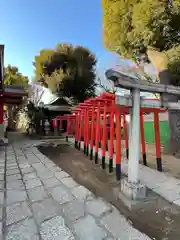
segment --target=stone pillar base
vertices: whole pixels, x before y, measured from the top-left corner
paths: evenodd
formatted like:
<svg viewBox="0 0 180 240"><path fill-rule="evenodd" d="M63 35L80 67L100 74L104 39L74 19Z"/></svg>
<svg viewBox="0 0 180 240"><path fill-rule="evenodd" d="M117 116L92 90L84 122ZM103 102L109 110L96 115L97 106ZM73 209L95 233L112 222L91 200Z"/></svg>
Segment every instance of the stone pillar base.
<svg viewBox="0 0 180 240"><path fill-rule="evenodd" d="M122 179L121 182L121 189L118 194L118 197L129 210L136 210L142 208L149 207L149 205L153 206L155 205L153 205L157 198L156 194L155 194L151 191L149 192L147 188L147 187L140 183L136 184L129 183L127 179Z"/></svg>
<svg viewBox="0 0 180 240"><path fill-rule="evenodd" d="M128 182L127 178L126 178L121 181L121 192L128 198L132 200L135 200L136 201L145 199L147 196L147 187L144 185L140 183L135 184Z"/></svg>

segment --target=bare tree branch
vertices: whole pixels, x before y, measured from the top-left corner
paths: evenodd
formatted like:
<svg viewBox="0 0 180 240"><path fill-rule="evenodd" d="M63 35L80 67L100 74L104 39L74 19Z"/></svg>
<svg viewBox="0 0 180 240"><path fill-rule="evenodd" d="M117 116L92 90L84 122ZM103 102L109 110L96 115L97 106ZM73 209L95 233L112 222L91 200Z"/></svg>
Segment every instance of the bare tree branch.
<svg viewBox="0 0 180 240"><path fill-rule="evenodd" d="M44 94L44 90L42 86L36 84L32 84L30 87L29 94L29 99L35 106L39 106L38 105L42 98Z"/></svg>
<svg viewBox="0 0 180 240"><path fill-rule="evenodd" d="M111 80L106 79L107 84L103 84L101 79L99 78L101 77L98 77L97 82L98 86L105 91L108 92L115 94L117 92L117 88L114 86L113 82L109 81Z"/></svg>

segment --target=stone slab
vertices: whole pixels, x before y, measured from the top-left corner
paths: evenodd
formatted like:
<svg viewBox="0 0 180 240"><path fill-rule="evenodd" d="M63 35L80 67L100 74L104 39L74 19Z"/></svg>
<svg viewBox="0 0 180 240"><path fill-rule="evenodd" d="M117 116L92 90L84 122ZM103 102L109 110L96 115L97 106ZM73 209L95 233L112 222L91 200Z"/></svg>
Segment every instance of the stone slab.
<svg viewBox="0 0 180 240"><path fill-rule="evenodd" d="M39 163L34 163L36 164L32 164L32 167L37 171L43 171L41 170L46 169L44 165L45 164Z"/></svg>
<svg viewBox="0 0 180 240"><path fill-rule="evenodd" d="M28 217L31 217L32 215L32 214L29 207L28 206L26 202L21 202L23 203L17 203L13 205L7 206L6 209L6 214L7 218L6 221L6 225L9 225L20 221Z"/></svg>
<svg viewBox="0 0 180 240"><path fill-rule="evenodd" d="M31 173L24 174L23 177L24 181L26 181L32 179L36 179L37 177L37 176L35 172L31 172Z"/></svg>
<svg viewBox="0 0 180 240"><path fill-rule="evenodd" d="M55 172L55 177L60 180L63 180L61 179L65 178L69 177L69 174L63 171L58 171L60 172Z"/></svg>
<svg viewBox="0 0 180 240"><path fill-rule="evenodd" d="M4 181L0 181L0 190L3 190L4 188Z"/></svg>
<svg viewBox="0 0 180 240"><path fill-rule="evenodd" d="M102 240L107 236L107 232L103 229L97 225L95 220L92 216L88 215L87 216L76 221L76 222L73 226L75 232L79 240Z"/></svg>
<svg viewBox="0 0 180 240"><path fill-rule="evenodd" d="M65 217L68 221L73 222L82 217L85 216L85 208L84 203L81 202L77 200L75 200L66 204L64 204L64 206L62 208L63 213Z"/></svg>
<svg viewBox="0 0 180 240"><path fill-rule="evenodd" d="M37 174L39 177L39 178L43 180L46 179L52 178L54 176L53 172L52 172L47 169L44 169L46 170L37 173Z"/></svg>
<svg viewBox="0 0 180 240"><path fill-rule="evenodd" d="M101 224L112 234L115 239L131 239L146 240L150 240L150 238L133 228L129 222L125 219L125 217L118 212L117 209L114 208L112 212L112 213L109 214L104 216L101 220Z"/></svg>
<svg viewBox="0 0 180 240"><path fill-rule="evenodd" d="M37 235L38 234L38 230L34 220L32 218L28 218L24 220L12 225L7 228L7 231L6 240L32 240L39 239Z"/></svg>
<svg viewBox="0 0 180 240"><path fill-rule="evenodd" d="M61 181L66 187L71 189L72 188L77 187L79 184L76 182L70 177L66 178L61 179Z"/></svg>
<svg viewBox="0 0 180 240"><path fill-rule="evenodd" d="M178 200L173 201L173 205L174 204L179 207L180 207L180 199L176 199Z"/></svg>
<svg viewBox="0 0 180 240"><path fill-rule="evenodd" d="M67 203L73 200L73 197L71 193L65 186L61 185L62 186L53 187L55 188L50 189L50 193L53 199L59 203L62 204Z"/></svg>
<svg viewBox="0 0 180 240"><path fill-rule="evenodd" d="M46 188L50 188L58 185L62 183L57 179L58 178L53 177L52 178L44 179L42 181L44 185Z"/></svg>
<svg viewBox="0 0 180 240"><path fill-rule="evenodd" d="M101 224L105 226L107 229L115 238L120 239L120 235L122 231L122 229L129 229L129 224L126 220L124 216L119 213L116 209L113 209L112 213L109 214L105 216L101 219Z"/></svg>
<svg viewBox="0 0 180 240"><path fill-rule="evenodd" d="M157 194L161 196L171 203L177 201L179 198L180 200L180 187L177 187L177 186L171 189L168 189L164 186L161 188L162 187L158 188L152 190L157 193Z"/></svg>
<svg viewBox="0 0 180 240"><path fill-rule="evenodd" d="M12 160L9 164L8 162L6 167L8 170L17 169L18 167L18 166L16 162L12 162Z"/></svg>
<svg viewBox="0 0 180 240"><path fill-rule="evenodd" d="M27 157L27 159L28 163L33 164L38 163L41 161L36 157L37 156L33 154L29 155L30 154L26 155Z"/></svg>
<svg viewBox="0 0 180 240"><path fill-rule="evenodd" d="M44 186L42 186L28 190L28 195L30 199L30 201L34 202L41 201L48 196L46 190L45 192Z"/></svg>
<svg viewBox="0 0 180 240"><path fill-rule="evenodd" d="M54 173L56 172L60 172L61 171L61 167L60 169L59 167L55 165L56 166L52 166L48 164L46 164L47 169Z"/></svg>
<svg viewBox="0 0 180 240"><path fill-rule="evenodd" d="M0 191L0 204L2 205L4 202L4 192L2 191Z"/></svg>
<svg viewBox="0 0 180 240"><path fill-rule="evenodd" d="M46 220L58 215L59 212L60 214L60 208L51 198L47 198L40 202L36 202L32 204L33 213L35 218L38 223L39 224Z"/></svg>
<svg viewBox="0 0 180 240"><path fill-rule="evenodd" d="M8 181L6 185L8 190L17 189L25 190L23 189L25 188L22 180L16 180L14 181Z"/></svg>
<svg viewBox="0 0 180 240"><path fill-rule="evenodd" d="M31 165L27 162L25 163L20 163L19 165L20 169L24 169L25 168L31 167Z"/></svg>
<svg viewBox="0 0 180 240"><path fill-rule="evenodd" d="M27 199L27 195L26 191L18 190L9 190L7 191L6 204L8 205L18 202L22 202L26 200Z"/></svg>
<svg viewBox="0 0 180 240"><path fill-rule="evenodd" d="M84 201L90 196L92 196L92 194L88 189L83 186L77 186L79 187L75 187L72 191L72 194L79 200Z"/></svg>
<svg viewBox="0 0 180 240"><path fill-rule="evenodd" d="M88 213L93 215L97 217L101 217L104 214L111 211L112 208L111 208L110 204L109 204L103 200L99 198L95 198L90 201L87 201L86 204L86 209Z"/></svg>
<svg viewBox="0 0 180 240"><path fill-rule="evenodd" d="M22 174L30 173L35 171L35 169L31 167L29 167L27 168L21 169Z"/></svg>
<svg viewBox="0 0 180 240"><path fill-rule="evenodd" d="M38 179L32 179L25 181L25 183L26 189L30 189L38 187L42 185L41 181Z"/></svg>
<svg viewBox="0 0 180 240"><path fill-rule="evenodd" d="M19 174L20 173L19 169L12 169L8 170L8 168L6 173L7 177L8 175Z"/></svg>
<svg viewBox="0 0 180 240"><path fill-rule="evenodd" d="M2 220L3 216L3 210L1 206L0 208L0 220Z"/></svg>
<svg viewBox="0 0 180 240"><path fill-rule="evenodd" d="M21 180L22 178L20 174L16 174L12 175L6 176L7 181Z"/></svg>
<svg viewBox="0 0 180 240"><path fill-rule="evenodd" d="M3 240L3 226L1 221L0 224L0 240Z"/></svg>
<svg viewBox="0 0 180 240"><path fill-rule="evenodd" d="M58 166L54 163L48 158L44 158L44 160L47 159L47 163L45 164L48 169L50 169L54 167L56 167Z"/></svg>
<svg viewBox="0 0 180 240"><path fill-rule="evenodd" d="M61 216L57 216L41 224L40 232L41 238L43 240L75 240L75 239L70 229L65 226L64 220Z"/></svg>

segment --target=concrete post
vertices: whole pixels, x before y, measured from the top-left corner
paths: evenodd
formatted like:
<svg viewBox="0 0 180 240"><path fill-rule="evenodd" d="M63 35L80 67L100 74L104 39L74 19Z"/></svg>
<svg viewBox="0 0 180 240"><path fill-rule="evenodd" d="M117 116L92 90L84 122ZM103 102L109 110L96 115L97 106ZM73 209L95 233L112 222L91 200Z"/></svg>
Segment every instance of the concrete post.
<svg viewBox="0 0 180 240"><path fill-rule="evenodd" d="M138 200L145 199L147 195L147 191L146 186L140 183L139 180L139 170L140 150L140 89L136 88L135 88L131 90L132 100L131 117L130 121L129 142L129 150L128 171L128 179L123 179L122 183L121 184L121 190L123 194L132 200Z"/></svg>
<svg viewBox="0 0 180 240"><path fill-rule="evenodd" d="M140 149L140 90L136 88L131 91L132 95L132 103L131 116L130 123L129 148L129 152L128 171L128 182L130 182L136 184L139 182L139 169Z"/></svg>

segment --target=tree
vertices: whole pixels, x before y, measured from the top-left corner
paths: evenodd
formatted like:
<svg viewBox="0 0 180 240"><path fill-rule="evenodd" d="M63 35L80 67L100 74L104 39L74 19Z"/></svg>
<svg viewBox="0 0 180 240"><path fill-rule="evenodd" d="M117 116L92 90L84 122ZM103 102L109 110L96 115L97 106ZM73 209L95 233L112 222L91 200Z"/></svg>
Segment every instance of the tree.
<svg viewBox="0 0 180 240"><path fill-rule="evenodd" d="M31 84L30 86L29 84L28 95L28 100L33 104L34 104L35 107L37 107L39 103L40 103L44 94L44 90L42 86L37 84Z"/></svg>
<svg viewBox="0 0 180 240"><path fill-rule="evenodd" d="M27 76L25 76L19 72L18 68L14 66L8 65L9 66L5 67L5 71L4 82L5 85L11 85L16 84L21 85L25 88L29 87L28 86L28 83L29 81Z"/></svg>
<svg viewBox="0 0 180 240"><path fill-rule="evenodd" d="M118 90L117 87L115 87L113 83L111 83L113 82L107 79L106 80L105 82L102 81L100 77L98 77L97 82L98 86L104 91L108 93L113 93L114 95L117 91Z"/></svg>
<svg viewBox="0 0 180 240"><path fill-rule="evenodd" d="M104 43L107 49L114 51L124 57L132 59L139 63L139 61L148 62L148 57L146 53L148 45L156 49L160 52L164 52L168 58L168 67L173 76L168 84L180 85L180 27L179 23L180 19L180 0L136 0L102 0L104 32ZM180 112L169 110L169 120L171 132L171 152L172 152L178 155L180 142L180 131L179 127L180 123ZM176 102L180 99L176 96L169 95L165 97L167 100ZM164 83L163 78L161 83Z"/></svg>
<svg viewBox="0 0 180 240"><path fill-rule="evenodd" d="M146 53L146 49L149 45L158 49L161 51L167 51L170 59L170 66L176 60L180 58L180 27L179 23L180 19L180 0L167 1L169 0L124 0L102 0L103 15L104 31L104 43L107 49L114 51L118 53L122 56L129 58L135 58L136 60L140 57L145 53ZM173 67L172 71L173 70L178 70Z"/></svg>
<svg viewBox="0 0 180 240"><path fill-rule="evenodd" d="M95 89L96 85L95 78L96 77L95 73L96 59L94 55L87 49L81 46L74 46L70 44L58 44L55 50L47 49L40 51L40 55L35 57L35 60L33 64L35 68L36 81L40 81L54 93L58 94L62 94L68 97L74 97L79 103L87 98L95 95Z"/></svg>

